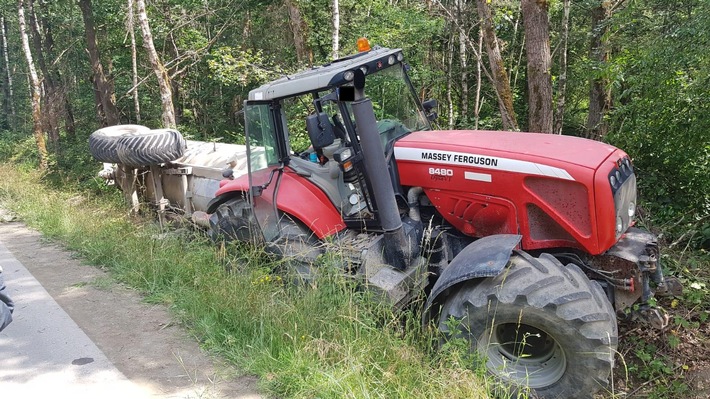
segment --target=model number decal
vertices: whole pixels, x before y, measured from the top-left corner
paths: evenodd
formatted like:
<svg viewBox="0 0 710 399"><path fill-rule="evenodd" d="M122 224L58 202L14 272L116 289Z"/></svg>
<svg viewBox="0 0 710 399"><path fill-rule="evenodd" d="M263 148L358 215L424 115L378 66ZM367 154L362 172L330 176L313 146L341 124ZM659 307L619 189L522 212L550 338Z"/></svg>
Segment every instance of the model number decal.
<svg viewBox="0 0 710 399"><path fill-rule="evenodd" d="M429 174L432 175L441 176L445 176L452 177L454 173L452 169L442 168L429 168Z"/></svg>

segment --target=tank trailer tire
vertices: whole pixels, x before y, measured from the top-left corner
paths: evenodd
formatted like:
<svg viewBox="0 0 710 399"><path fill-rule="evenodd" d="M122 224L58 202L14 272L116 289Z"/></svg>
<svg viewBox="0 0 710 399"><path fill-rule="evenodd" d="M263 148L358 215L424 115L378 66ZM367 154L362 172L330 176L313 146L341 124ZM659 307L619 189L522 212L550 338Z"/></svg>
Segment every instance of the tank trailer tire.
<svg viewBox="0 0 710 399"><path fill-rule="evenodd" d="M140 125L117 125L107 127L97 130L91 134L88 141L90 151L94 158L101 162L112 163L120 163L117 152L119 140L125 135L132 135L144 133L151 131L148 127Z"/></svg>
<svg viewBox="0 0 710 399"><path fill-rule="evenodd" d="M137 167L163 163L175 160L183 155L186 147L186 143L183 137L177 130L171 129L154 129L147 132L142 132L135 134L128 134L124 135L119 139L117 147L117 153L120 163L128 166Z"/></svg>
<svg viewBox="0 0 710 399"><path fill-rule="evenodd" d="M515 394L530 389L540 398L591 398L595 392L606 387L613 367L618 338L615 313L600 285L590 279L574 264L564 266L555 258L547 253L535 258L523 252L516 252L505 271L496 277L465 282L444 302L438 327L450 338L462 338L470 341L470 347L484 357L488 372Z"/></svg>

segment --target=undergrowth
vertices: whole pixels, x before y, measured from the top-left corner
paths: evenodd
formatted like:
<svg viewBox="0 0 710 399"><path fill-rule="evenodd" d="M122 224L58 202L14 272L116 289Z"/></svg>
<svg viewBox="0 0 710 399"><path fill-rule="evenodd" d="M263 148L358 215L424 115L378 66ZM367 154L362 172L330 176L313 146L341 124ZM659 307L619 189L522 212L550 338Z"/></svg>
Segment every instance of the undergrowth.
<svg viewBox="0 0 710 399"><path fill-rule="evenodd" d="M462 363L458 351L433 352L434 333L423 332L416 311L394 312L371 298L339 273L328 273L329 267L313 283L296 285L285 282L288 278L274 272L280 266L262 251L250 246L228 246L217 250L200 232L184 228L161 232L154 222L129 217L118 196L96 195L94 191L48 190L40 175L32 171L20 171L14 166L0 164L0 205L17 213L26 224L39 230L47 237L60 242L91 264L108 269L116 279L143 292L147 301L168 305L207 349L228 359L245 372L259 375L261 388L273 396L295 398L367 398L429 398L433 397L488 398L488 385L470 365Z"/></svg>
<svg viewBox="0 0 710 399"><path fill-rule="evenodd" d="M436 351L440 337L431 329L422 330L418 308L396 313L376 301L333 268L323 267L316 281L294 286L277 261L250 245L229 245L216 248L201 232L175 225L163 232L151 218L130 217L116 189L106 190L101 180L81 181L81 190L58 186L56 176L49 180L30 168L0 163L0 206L15 211L26 224L41 231L45 237L59 242L91 264L109 270L114 278L142 292L146 301L167 305L178 319L185 324L206 349L229 360L244 372L257 375L264 393L282 398L428 398L435 397L468 398L507 397L486 374L483 360L471 355L467 341L451 340ZM710 307L710 254L704 251L675 248L664 252L662 260L666 274L678 276L686 289L681 297L659 299L659 304L671 313L671 326L660 332L647 327L621 324L615 383L607 397L642 397L669 399L691 395L693 371L707 368Z"/></svg>

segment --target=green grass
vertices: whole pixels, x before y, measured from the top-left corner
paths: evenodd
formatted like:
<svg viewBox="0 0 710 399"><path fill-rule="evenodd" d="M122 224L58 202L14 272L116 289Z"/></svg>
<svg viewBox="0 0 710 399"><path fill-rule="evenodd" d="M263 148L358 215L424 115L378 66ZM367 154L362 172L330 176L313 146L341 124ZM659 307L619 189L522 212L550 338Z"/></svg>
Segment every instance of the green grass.
<svg viewBox="0 0 710 399"><path fill-rule="evenodd" d="M154 223L129 216L118 195L91 190L79 193L69 189L49 189L38 172L19 170L17 166L0 164L0 205L17 213L23 221L49 238L62 243L87 262L110 271L115 280L141 291L147 301L168 305L176 317L186 325L205 348L226 358L245 372L259 376L261 388L269 395L287 398L434 398L488 398L487 383L481 372L472 371L459 350L449 350L438 353L431 349L435 334L422 331L416 312L394 313L338 274L325 273L309 286L294 286L274 272L279 266L257 248L246 246L217 249L199 232L183 229L162 235Z"/></svg>

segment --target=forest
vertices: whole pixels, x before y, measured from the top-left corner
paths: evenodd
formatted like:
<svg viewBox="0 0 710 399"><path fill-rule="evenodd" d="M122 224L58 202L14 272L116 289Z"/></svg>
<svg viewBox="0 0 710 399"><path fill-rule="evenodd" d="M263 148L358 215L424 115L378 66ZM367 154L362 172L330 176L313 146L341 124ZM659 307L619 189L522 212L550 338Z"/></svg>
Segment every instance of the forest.
<svg viewBox="0 0 710 399"><path fill-rule="evenodd" d="M636 167L641 201L639 223L657 233L674 256L666 265L679 273L686 272L684 283L691 287L677 315L677 332L694 330L681 321L704 324L709 315L706 288L710 229L710 40L710 2L702 0L296 0L0 0L0 25L2 40L0 138L0 162L30 165L42 171L47 183L95 190L97 165L88 152L87 139L98 128L120 124L141 124L152 128L173 127L190 139L241 143L244 139L242 106L250 90L270 80L357 52L357 39L364 36L374 45L402 49L421 100L438 99L438 129L522 131L578 136L610 143L629 153ZM629 350L636 360L636 371L663 387L652 394L669 398L684 392L676 375L687 354L679 354L676 345L666 343L668 368L652 365L656 350L640 336ZM698 269L684 266L690 260Z"/></svg>

